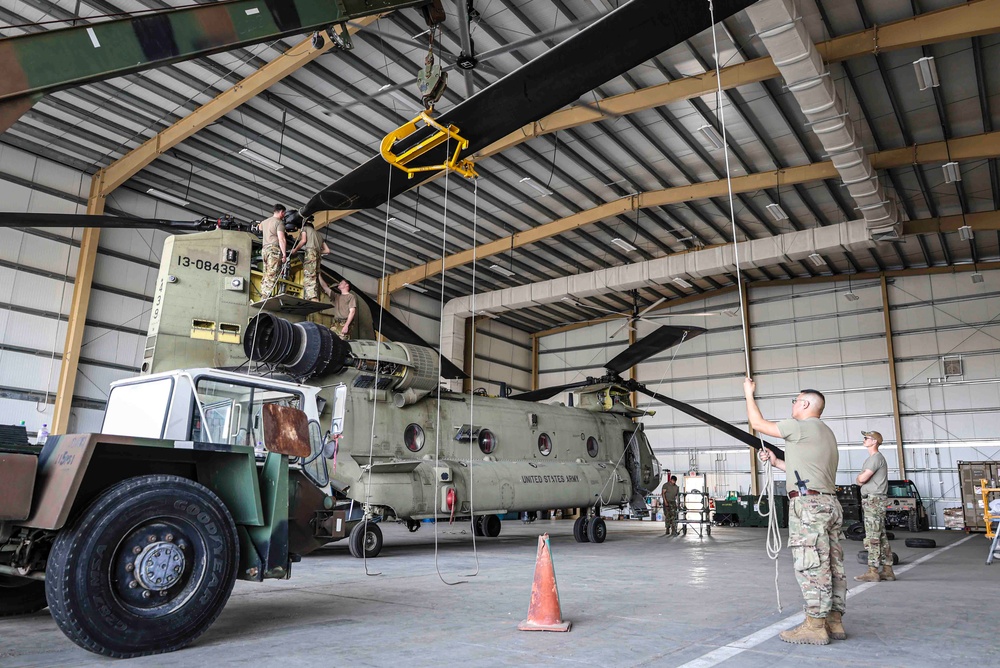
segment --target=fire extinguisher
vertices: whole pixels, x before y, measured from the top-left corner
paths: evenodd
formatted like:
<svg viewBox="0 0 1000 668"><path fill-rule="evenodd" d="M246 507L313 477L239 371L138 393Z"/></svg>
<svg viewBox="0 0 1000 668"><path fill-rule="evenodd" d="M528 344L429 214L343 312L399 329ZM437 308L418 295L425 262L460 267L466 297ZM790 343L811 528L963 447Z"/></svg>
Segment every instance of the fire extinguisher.
<svg viewBox="0 0 1000 668"><path fill-rule="evenodd" d="M454 521L455 509L457 497L456 491L454 487L448 489L446 497L446 505L450 511L450 519L449 524L453 524Z"/></svg>

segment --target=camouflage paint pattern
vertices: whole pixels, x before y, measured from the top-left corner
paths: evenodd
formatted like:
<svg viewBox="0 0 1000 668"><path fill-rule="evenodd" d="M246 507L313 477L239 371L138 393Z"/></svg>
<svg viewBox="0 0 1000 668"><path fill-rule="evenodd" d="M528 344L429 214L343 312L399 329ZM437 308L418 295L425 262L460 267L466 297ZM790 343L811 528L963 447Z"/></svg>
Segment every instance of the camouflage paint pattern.
<svg viewBox="0 0 1000 668"><path fill-rule="evenodd" d="M666 533L677 533L677 525L678 509L675 503L668 503L663 505L663 514Z"/></svg>
<svg viewBox="0 0 1000 668"><path fill-rule="evenodd" d="M264 268L262 281L260 285L261 299L265 299L271 296L278 278L278 274L281 266L281 251L279 247L272 245L270 246L265 246L262 251L262 256Z"/></svg>
<svg viewBox="0 0 1000 668"><path fill-rule="evenodd" d="M843 550L840 544L843 519L843 509L835 495L810 495L797 497L790 500L789 545L792 553L794 571L805 601L804 610L808 617L825 617L831 610L845 613L847 586L843 560Z"/></svg>
<svg viewBox="0 0 1000 668"><path fill-rule="evenodd" d="M318 300L318 278L319 250L312 248L304 248L303 271L303 299L314 301Z"/></svg>
<svg viewBox="0 0 1000 668"><path fill-rule="evenodd" d="M7 124L0 127L2 132L41 95L62 89L287 36L323 29L333 24L399 8L426 4L427 0L263 0L236 0L185 7L181 9L144 13L129 18L91 23L60 29L31 33L0 39L0 97L0 118Z"/></svg>
<svg viewBox="0 0 1000 668"><path fill-rule="evenodd" d="M862 499L862 505L865 531L864 546L868 553L868 563L870 567L877 569L884 564L891 565L892 561L891 550L885 529L886 509L886 495L870 495Z"/></svg>

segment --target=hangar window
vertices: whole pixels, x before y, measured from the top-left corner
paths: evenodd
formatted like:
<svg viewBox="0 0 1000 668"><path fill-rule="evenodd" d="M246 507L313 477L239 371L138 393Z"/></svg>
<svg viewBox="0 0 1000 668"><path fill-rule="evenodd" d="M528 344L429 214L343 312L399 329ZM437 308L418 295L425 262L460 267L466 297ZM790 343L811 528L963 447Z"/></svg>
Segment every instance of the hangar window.
<svg viewBox="0 0 1000 668"><path fill-rule="evenodd" d="M538 438L538 449L541 455L548 456L552 450L552 439L547 433L541 433Z"/></svg>
<svg viewBox="0 0 1000 668"><path fill-rule="evenodd" d="M413 452L418 452L423 448L425 441L425 435L423 429L415 423L411 423L405 428L404 435L404 442L407 448Z"/></svg>
<svg viewBox="0 0 1000 668"><path fill-rule="evenodd" d="M595 437L591 436L587 440L587 452L589 456L594 457L598 456L599 450L599 445L598 441Z"/></svg>
<svg viewBox="0 0 1000 668"><path fill-rule="evenodd" d="M493 432L487 429L480 429L478 436L478 441L481 451L485 454L491 454L496 450L497 444L497 438Z"/></svg>

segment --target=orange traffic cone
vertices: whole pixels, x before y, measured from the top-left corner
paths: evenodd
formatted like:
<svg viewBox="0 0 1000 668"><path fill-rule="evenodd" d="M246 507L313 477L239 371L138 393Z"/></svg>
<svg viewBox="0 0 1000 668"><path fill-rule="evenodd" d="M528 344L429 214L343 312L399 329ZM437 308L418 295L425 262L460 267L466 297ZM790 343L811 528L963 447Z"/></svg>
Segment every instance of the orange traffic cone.
<svg viewBox="0 0 1000 668"><path fill-rule="evenodd" d="M549 537L547 533L539 536L539 538L531 597L527 619L519 623L518 629L528 631L567 631L571 629L572 622L562 620L559 598L550 550Z"/></svg>

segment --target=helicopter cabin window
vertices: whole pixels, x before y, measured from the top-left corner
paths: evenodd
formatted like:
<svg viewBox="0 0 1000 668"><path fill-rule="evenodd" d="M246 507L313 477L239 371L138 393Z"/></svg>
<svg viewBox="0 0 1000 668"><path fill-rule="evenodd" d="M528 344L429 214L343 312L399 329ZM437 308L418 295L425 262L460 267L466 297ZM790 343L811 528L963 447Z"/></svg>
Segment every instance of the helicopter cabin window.
<svg viewBox="0 0 1000 668"><path fill-rule="evenodd" d="M538 449L541 455L548 456L552 450L552 439L547 433L541 433L538 438Z"/></svg>
<svg viewBox="0 0 1000 668"><path fill-rule="evenodd" d="M423 448L425 441L425 435L423 429L415 423L411 423L406 428L404 432L404 442L408 450L414 452L418 452Z"/></svg>
<svg viewBox="0 0 1000 668"><path fill-rule="evenodd" d="M599 445L598 441L594 436L588 437L586 446L587 448L587 452L590 457L597 457L599 450Z"/></svg>
<svg viewBox="0 0 1000 668"><path fill-rule="evenodd" d="M190 438L195 441L255 447L262 455L264 451L262 416L262 405L270 403L301 409L303 404L301 395L280 390L229 383L207 378L199 378L196 383L197 395L202 410L193 409Z"/></svg>
<svg viewBox="0 0 1000 668"><path fill-rule="evenodd" d="M497 443L497 438L493 432L487 429L480 429L478 436L478 441L480 449L483 453L489 455L496 451Z"/></svg>

